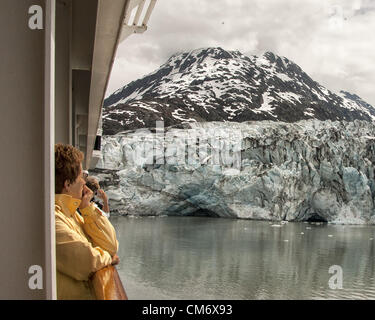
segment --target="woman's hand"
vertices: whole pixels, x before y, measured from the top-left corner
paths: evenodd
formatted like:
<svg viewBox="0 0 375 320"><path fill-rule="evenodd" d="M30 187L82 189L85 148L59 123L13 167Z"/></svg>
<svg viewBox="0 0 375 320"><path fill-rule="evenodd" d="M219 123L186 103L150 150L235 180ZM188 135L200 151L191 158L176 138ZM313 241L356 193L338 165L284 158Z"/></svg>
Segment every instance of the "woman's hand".
<svg viewBox="0 0 375 320"><path fill-rule="evenodd" d="M108 199L106 194L103 189L99 189L97 192L99 198L101 198L103 202L103 211L107 213L111 212L110 211L109 208Z"/></svg>
<svg viewBox="0 0 375 320"><path fill-rule="evenodd" d="M79 209L83 209L90 205L90 202L93 197L93 193L91 189L89 189L85 184L83 187L82 195L82 199L80 204Z"/></svg>
<svg viewBox="0 0 375 320"><path fill-rule="evenodd" d="M98 189L97 192L98 197L102 199L104 201L108 200L107 199L107 196L103 189Z"/></svg>
<svg viewBox="0 0 375 320"><path fill-rule="evenodd" d="M117 265L120 261L120 260L117 254L115 254L112 258L111 266L112 265Z"/></svg>

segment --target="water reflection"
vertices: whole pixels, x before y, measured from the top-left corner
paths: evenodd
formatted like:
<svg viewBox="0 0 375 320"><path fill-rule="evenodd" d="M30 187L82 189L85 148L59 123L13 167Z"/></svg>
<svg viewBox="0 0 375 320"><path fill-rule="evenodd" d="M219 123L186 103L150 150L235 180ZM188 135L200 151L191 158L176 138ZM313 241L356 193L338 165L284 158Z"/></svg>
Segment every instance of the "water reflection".
<svg viewBox="0 0 375 320"><path fill-rule="evenodd" d="M130 299L375 299L374 266L374 242L375 228L371 226L339 226L322 224L290 223L277 227L271 226L270 222L259 221L187 217L141 218L112 217L111 220L116 229L120 244L119 255L122 261L118 269ZM328 285L329 278L333 275L327 272L331 265L340 265L343 270L343 289L331 290Z"/></svg>

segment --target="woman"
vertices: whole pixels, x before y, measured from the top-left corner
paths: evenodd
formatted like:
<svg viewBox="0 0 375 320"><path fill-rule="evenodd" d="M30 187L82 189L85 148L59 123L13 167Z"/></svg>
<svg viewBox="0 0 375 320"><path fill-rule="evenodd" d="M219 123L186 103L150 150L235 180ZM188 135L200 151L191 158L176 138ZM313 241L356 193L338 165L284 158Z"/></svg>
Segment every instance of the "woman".
<svg viewBox="0 0 375 320"><path fill-rule="evenodd" d="M111 264L117 264L119 260L117 255L118 245L114 228L106 217L102 215L90 201L94 194L85 184L82 168L83 153L71 145L55 144L55 210L56 232L56 255L57 277L57 299L95 299L95 295L90 285L89 278L97 271ZM82 216L77 213L78 207Z"/></svg>

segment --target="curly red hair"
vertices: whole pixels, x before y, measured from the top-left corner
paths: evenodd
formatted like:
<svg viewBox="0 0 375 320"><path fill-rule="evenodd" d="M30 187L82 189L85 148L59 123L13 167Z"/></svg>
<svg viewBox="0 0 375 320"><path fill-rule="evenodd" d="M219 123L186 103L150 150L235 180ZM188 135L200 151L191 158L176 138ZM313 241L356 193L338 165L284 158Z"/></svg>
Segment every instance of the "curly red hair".
<svg viewBox="0 0 375 320"><path fill-rule="evenodd" d="M58 194L62 193L64 186L65 181L68 180L68 182L73 183L77 178L80 172L80 165L83 160L84 156L82 152L76 148L70 145L60 143L55 145L55 193Z"/></svg>

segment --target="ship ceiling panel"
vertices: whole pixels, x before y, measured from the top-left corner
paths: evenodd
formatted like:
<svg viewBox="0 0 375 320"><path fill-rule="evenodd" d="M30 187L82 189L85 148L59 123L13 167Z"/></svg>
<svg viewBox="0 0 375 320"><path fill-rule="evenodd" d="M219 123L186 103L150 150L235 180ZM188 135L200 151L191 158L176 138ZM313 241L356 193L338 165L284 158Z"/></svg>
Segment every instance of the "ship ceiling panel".
<svg viewBox="0 0 375 320"><path fill-rule="evenodd" d="M71 143L72 139L71 134L70 114L71 104L71 95L70 97L71 84L70 61L71 42L70 32L66 32L71 29L71 0L60 0L56 2L55 27L55 107L55 141L61 143Z"/></svg>
<svg viewBox="0 0 375 320"><path fill-rule="evenodd" d="M88 133L87 137L86 164L87 169L89 167L98 127L98 123L107 85L119 40L127 4L127 0L112 0L110 1L98 0L98 7L96 27L91 74L91 81L89 103Z"/></svg>
<svg viewBox="0 0 375 320"><path fill-rule="evenodd" d="M91 69L94 44L95 38L96 20L97 16L98 0L74 0L72 3L72 55L71 57L72 69L90 70ZM112 0L106 2L110 4Z"/></svg>
<svg viewBox="0 0 375 320"><path fill-rule="evenodd" d="M88 115L89 95L90 87L91 75L90 71L80 70L73 70L72 73L72 83L73 81L72 95L75 115Z"/></svg>

